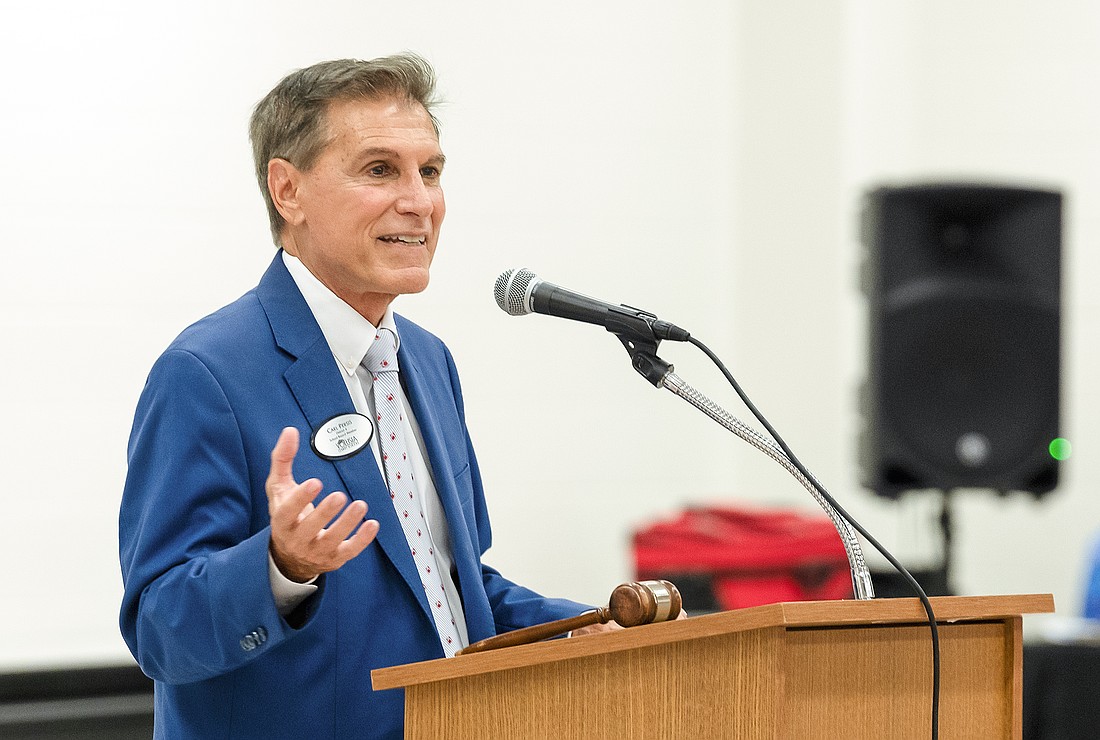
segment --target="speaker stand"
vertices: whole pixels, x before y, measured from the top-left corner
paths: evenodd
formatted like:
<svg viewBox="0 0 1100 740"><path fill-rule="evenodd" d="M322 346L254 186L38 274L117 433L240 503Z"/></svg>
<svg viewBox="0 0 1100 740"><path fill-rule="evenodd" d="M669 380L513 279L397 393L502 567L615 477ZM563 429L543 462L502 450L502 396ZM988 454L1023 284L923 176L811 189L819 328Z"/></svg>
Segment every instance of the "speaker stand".
<svg viewBox="0 0 1100 740"><path fill-rule="evenodd" d="M940 496L941 507L938 519L941 533L942 549L942 561L936 579L944 592L936 595L953 595L954 591L951 576L952 572L954 543L953 530L954 522L953 515L954 493L953 489L943 489Z"/></svg>

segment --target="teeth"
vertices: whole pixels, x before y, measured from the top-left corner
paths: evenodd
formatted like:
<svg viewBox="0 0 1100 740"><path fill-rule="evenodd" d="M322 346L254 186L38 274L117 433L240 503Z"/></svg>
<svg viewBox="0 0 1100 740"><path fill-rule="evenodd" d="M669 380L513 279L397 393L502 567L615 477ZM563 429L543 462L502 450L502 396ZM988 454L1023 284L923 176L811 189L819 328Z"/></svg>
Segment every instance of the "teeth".
<svg viewBox="0 0 1100 740"><path fill-rule="evenodd" d="M409 244L422 244L426 241L424 237L403 235L397 235L395 236L390 236L382 237L382 240L392 242L399 242Z"/></svg>

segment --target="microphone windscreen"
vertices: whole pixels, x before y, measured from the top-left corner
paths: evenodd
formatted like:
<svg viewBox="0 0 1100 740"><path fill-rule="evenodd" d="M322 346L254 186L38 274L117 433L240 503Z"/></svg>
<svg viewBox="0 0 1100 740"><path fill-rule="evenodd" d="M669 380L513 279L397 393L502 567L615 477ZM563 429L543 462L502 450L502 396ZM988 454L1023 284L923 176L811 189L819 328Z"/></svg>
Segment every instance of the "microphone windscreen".
<svg viewBox="0 0 1100 740"><path fill-rule="evenodd" d="M533 312L530 303L530 292L534 283L538 281L537 275L526 268L505 270L497 279L494 288L494 297L499 307L510 315L517 316L526 315Z"/></svg>

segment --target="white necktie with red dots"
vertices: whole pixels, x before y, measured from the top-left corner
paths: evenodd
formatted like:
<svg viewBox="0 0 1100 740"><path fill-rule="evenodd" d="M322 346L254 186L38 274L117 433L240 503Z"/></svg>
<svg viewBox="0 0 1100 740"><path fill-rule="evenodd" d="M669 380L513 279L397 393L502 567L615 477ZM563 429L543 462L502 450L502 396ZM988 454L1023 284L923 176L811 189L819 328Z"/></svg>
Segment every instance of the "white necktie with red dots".
<svg viewBox="0 0 1100 740"><path fill-rule="evenodd" d="M447 657L452 657L461 645L453 616L434 557L434 547L408 458L404 427L404 410L399 391L398 366L395 335L387 329L380 328L362 363L371 372L373 380L372 391L384 474L397 515L400 521L426 594L443 649Z"/></svg>

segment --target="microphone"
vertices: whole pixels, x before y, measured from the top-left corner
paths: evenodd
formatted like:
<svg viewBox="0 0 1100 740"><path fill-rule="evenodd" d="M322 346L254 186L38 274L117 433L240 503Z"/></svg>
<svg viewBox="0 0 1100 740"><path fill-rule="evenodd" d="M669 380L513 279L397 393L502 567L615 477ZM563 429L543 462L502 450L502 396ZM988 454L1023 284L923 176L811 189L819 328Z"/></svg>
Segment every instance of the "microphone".
<svg viewBox="0 0 1100 740"><path fill-rule="evenodd" d="M620 335L624 334L648 340L686 341L691 337L688 332L645 311L627 306L610 304L569 290L545 281L526 268L505 270L497 279L494 288L494 296L499 307L510 315L516 316L537 313L603 326L607 331Z"/></svg>

